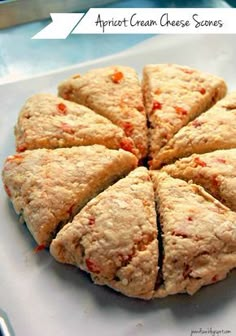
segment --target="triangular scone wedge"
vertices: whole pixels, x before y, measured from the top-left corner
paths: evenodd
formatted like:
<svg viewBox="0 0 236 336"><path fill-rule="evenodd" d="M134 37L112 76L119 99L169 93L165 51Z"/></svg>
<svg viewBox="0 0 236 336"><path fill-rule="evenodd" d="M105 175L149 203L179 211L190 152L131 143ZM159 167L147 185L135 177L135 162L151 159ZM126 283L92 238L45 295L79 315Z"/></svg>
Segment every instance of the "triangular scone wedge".
<svg viewBox="0 0 236 336"><path fill-rule="evenodd" d="M149 299L153 296L158 269L158 248L156 218L153 185L150 178L149 173L146 168L140 167L96 197L88 203L74 219L71 223L67 224L58 234L52 242L50 249L51 253L59 262L73 264L90 273L92 278L97 284L106 285L128 296Z"/></svg>
<svg viewBox="0 0 236 336"><path fill-rule="evenodd" d="M132 139L126 137L123 130L119 127L115 125L109 120L99 115L86 107L49 94L37 94L28 99L20 112L17 124L15 128L16 144L17 151L21 152L28 149L47 148L51 149L61 147L68 147L86 145L100 144L112 149L117 149L129 143L133 148L134 146Z"/></svg>
<svg viewBox="0 0 236 336"><path fill-rule="evenodd" d="M35 239L39 245L48 245L57 230L77 213L85 204L99 192L105 189L111 184L127 174L136 167L137 161L136 157L131 153L121 150L111 150L99 145L94 145L51 150L47 149L39 149L10 156L6 159L3 171L3 180L6 191L12 202L16 212L21 215Z"/></svg>
<svg viewBox="0 0 236 336"><path fill-rule="evenodd" d="M231 209L236 211L236 149L229 149L227 150L220 150L204 154L194 154L188 158L184 158L171 165L165 166L162 170L170 174L171 176L183 179L187 181L192 180L194 183L199 184L206 189L209 193Z"/></svg>
<svg viewBox="0 0 236 336"><path fill-rule="evenodd" d="M163 297L167 295L187 292L189 294L193 294L202 286L214 283L225 278L228 272L236 266L236 213L227 208L210 195L201 187L194 184L189 184L182 180L173 178L163 172L158 172L152 171L152 178L154 183L157 207L159 214L160 225L162 230L163 259L161 268L163 279L162 284L156 292L155 297Z"/></svg>
<svg viewBox="0 0 236 336"><path fill-rule="evenodd" d="M58 89L59 95L64 98L84 105L90 108L96 112L111 120L115 124L121 127L127 136L132 138L139 152L139 158L145 157L147 153L147 134L146 117L143 104L141 88L136 72L131 68L124 66L111 66L106 68L94 69L81 76L75 76L61 83ZM131 144L123 145L123 149L129 149Z"/></svg>
<svg viewBox="0 0 236 336"><path fill-rule="evenodd" d="M188 67L172 64L153 64L145 66L143 73L143 91L146 110L150 125L150 157L155 159L160 149L184 126L200 114L208 109L220 99L225 96L227 89L226 85L223 79Z"/></svg>
<svg viewBox="0 0 236 336"><path fill-rule="evenodd" d="M171 139L167 145L163 147L157 155L153 159L151 163L151 168L154 169L158 168L162 165L173 162L178 158L187 157L194 153L199 153L199 154L213 151L219 149L223 149L236 148L236 92L233 92L219 102L213 107L211 109L204 113L184 127Z"/></svg>

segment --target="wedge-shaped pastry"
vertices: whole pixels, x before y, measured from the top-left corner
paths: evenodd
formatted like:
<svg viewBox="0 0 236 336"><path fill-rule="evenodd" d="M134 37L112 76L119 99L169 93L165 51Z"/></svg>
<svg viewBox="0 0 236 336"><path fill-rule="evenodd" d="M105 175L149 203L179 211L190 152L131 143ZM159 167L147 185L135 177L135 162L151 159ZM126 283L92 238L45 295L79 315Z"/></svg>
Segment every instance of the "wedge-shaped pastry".
<svg viewBox="0 0 236 336"><path fill-rule="evenodd" d="M137 75L133 69L125 66L112 66L104 68L91 70L82 76L75 76L61 83L59 87L59 95L64 98L87 106L96 112L111 120L115 124L121 127L125 132L127 136L132 138L139 151L139 157L144 157L147 153L147 135L146 118L142 98L141 86L140 86ZM124 149L130 149L130 143L122 145Z"/></svg>
<svg viewBox="0 0 236 336"><path fill-rule="evenodd" d="M133 154L122 150L110 150L103 146L98 145L94 145L51 150L47 149L39 149L10 156L6 159L3 171L3 181L5 185L5 189L12 202L16 212L21 215L38 244L43 245L48 245L53 237L56 231L81 209L86 203L98 193L120 178L124 176L136 167L137 159Z"/></svg>
<svg viewBox="0 0 236 336"><path fill-rule="evenodd" d="M154 64L145 66L143 73L143 91L146 110L150 124L150 157L155 159L159 151L173 136L177 132L190 121L200 114L208 109L220 99L225 96L227 88L225 82L220 78L188 67L172 64Z"/></svg>
<svg viewBox="0 0 236 336"><path fill-rule="evenodd" d="M230 149L226 150L220 150L209 153L199 155L195 154L187 158L184 158L178 161L174 164L163 167L163 170L170 174L171 176L183 179L187 181L192 180L193 182L202 186L212 195L234 211L236 211L236 149Z"/></svg>
<svg viewBox="0 0 236 336"><path fill-rule="evenodd" d="M172 178L165 173L157 172L152 172L152 177L154 182L155 188L157 206L160 216L160 224L162 229L163 249L163 258L162 271L163 279L162 284L157 291L155 297L163 297L167 295L186 292L192 295L202 286L214 283L225 278L228 272L236 266L236 213L230 210L211 196L201 187L194 184L189 184L183 180Z"/></svg>
<svg viewBox="0 0 236 336"><path fill-rule="evenodd" d="M160 150L151 163L151 168L154 169L159 167L164 164L173 162L178 158L189 156L194 153L205 153L220 149L236 148L236 92L233 92L219 102L208 111L204 113L184 127L171 139L167 145Z"/></svg>
<svg viewBox="0 0 236 336"><path fill-rule="evenodd" d="M115 125L109 120L99 115L86 107L49 94L38 94L29 98L21 110L15 130L17 151L21 152L27 149L67 147L98 144L105 145L107 148L116 149L120 148L128 143L133 147L133 141L125 136L124 131L119 127Z"/></svg>
<svg viewBox="0 0 236 336"><path fill-rule="evenodd" d="M153 294L158 270L158 248L156 218L153 186L148 172L146 168L140 167L96 197L88 203L74 219L71 223L67 224L58 234L56 238L52 241L50 248L51 253L59 262L73 264L90 273L92 278L97 284L106 285L129 296L147 299L151 298Z"/></svg>

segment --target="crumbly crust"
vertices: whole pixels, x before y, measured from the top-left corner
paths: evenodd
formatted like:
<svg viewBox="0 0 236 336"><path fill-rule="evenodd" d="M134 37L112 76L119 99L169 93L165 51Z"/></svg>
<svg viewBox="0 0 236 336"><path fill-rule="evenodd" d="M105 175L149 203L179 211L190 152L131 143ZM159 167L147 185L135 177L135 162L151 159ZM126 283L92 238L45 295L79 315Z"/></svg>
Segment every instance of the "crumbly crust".
<svg viewBox="0 0 236 336"><path fill-rule="evenodd" d="M153 160L151 164L151 169L156 169L164 164L173 162L178 158L189 156L194 153L200 153L198 154L209 152L220 149L236 148L236 92L232 92L214 106L211 109L204 113L184 127L173 137L165 147L163 147Z"/></svg>
<svg viewBox="0 0 236 336"><path fill-rule="evenodd" d="M172 64L152 64L144 67L143 74L143 91L146 110L150 124L149 134L150 140L150 157L155 159L161 149L182 127L215 104L218 100L225 96L227 89L226 85L223 79L188 67Z"/></svg>
<svg viewBox="0 0 236 336"><path fill-rule="evenodd" d="M6 191L12 202L16 212L22 216L32 234L39 245L48 245L53 237L57 229L64 224L80 210L88 201L115 181L129 173L137 164L137 158L132 154L122 150L110 150L103 146L98 145L50 150L46 149L38 149L7 157L3 171L3 180Z"/></svg>
<svg viewBox="0 0 236 336"><path fill-rule="evenodd" d="M127 136L132 138L139 152L138 156L141 158L145 157L147 153L147 134L146 117L143 104L141 88L136 72L131 68L117 65L99 69L94 69L81 76L75 76L65 81L59 85L58 92L61 97L84 105L90 108L96 112L111 120L115 124L121 127Z"/></svg>
<svg viewBox="0 0 236 336"><path fill-rule="evenodd" d="M115 125L109 120L98 114L86 107L49 94L36 94L27 100L19 115L17 124L15 128L16 144L17 151L21 152L28 149L47 148L51 149L56 148L98 144L106 146L107 148L116 149L121 148L123 143L128 142L133 143L131 139L126 137L124 131L119 127Z"/></svg>
<svg viewBox="0 0 236 336"><path fill-rule="evenodd" d="M227 150L220 150L209 153L198 155L200 154L194 154L187 158L181 159L174 164L163 167L162 170L174 177L183 179L187 181L191 180L195 183L200 185L206 189L207 191L224 204L236 212L236 149L229 149Z"/></svg>
<svg viewBox="0 0 236 336"><path fill-rule="evenodd" d="M163 278L163 284L156 292L155 297L163 297L167 295L186 292L189 294L193 294L202 286L214 283L225 278L228 272L236 266L236 214L223 205L211 196L201 187L194 184L189 184L185 181L173 178L162 172L153 171L151 175L153 179L163 236L164 257L162 270Z"/></svg>
<svg viewBox="0 0 236 336"><path fill-rule="evenodd" d="M107 285L118 291L129 296L150 299L154 293L154 289L158 268L158 248L156 218L153 187L147 168L141 167L133 171L125 178L119 181L88 203L74 219L72 223L67 224L58 234L51 244L50 250L52 254L58 261L75 265L90 273L94 281L98 284Z"/></svg>

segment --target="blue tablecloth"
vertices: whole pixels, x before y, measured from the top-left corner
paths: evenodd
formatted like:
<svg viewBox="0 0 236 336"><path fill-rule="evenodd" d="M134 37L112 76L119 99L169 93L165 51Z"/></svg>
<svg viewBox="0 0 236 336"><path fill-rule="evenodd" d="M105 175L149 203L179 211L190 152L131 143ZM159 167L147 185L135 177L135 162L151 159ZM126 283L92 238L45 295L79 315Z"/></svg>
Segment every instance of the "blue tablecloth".
<svg viewBox="0 0 236 336"><path fill-rule="evenodd" d="M0 31L0 82L23 78L68 66L107 55L118 52L134 45L151 36L149 35L71 35L65 40L31 40L32 35L33 36L48 24L49 20L43 20L6 29ZM120 7L144 7L148 8L155 7L228 7L229 5L224 0L188 0L171 0L167 2L163 0L139 0L137 1L127 0L119 1L107 6L111 8ZM234 0L230 0L232 6Z"/></svg>

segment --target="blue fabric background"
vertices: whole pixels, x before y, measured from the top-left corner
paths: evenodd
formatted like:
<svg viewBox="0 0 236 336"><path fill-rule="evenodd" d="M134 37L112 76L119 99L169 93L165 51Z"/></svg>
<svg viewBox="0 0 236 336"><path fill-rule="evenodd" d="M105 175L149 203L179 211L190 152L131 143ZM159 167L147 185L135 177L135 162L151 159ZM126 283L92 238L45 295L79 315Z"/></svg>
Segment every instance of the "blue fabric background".
<svg viewBox="0 0 236 336"><path fill-rule="evenodd" d="M65 40L31 40L32 35L33 36L48 24L49 20L43 20L6 29L0 30L0 81L13 80L61 68L121 51L138 43L152 35L71 35ZM222 0L211 0L207 1L203 0L195 1L197 0L172 0L168 1L160 0L156 1L152 0L140 0L136 1L126 0L118 1L107 6L111 8L120 7L144 7L148 8L155 7L229 7L229 4ZM230 0L229 0L232 7L235 1Z"/></svg>

